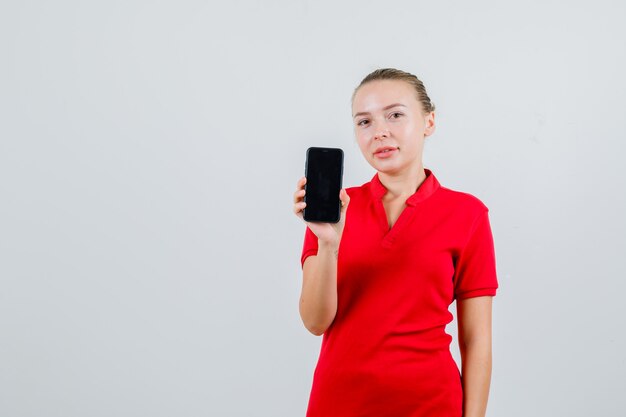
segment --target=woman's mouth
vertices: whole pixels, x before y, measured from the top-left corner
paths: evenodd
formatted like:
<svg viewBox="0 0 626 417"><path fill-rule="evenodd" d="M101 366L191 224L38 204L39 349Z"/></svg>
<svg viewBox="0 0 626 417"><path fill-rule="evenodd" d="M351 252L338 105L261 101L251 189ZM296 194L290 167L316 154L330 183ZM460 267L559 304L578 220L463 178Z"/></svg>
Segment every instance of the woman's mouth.
<svg viewBox="0 0 626 417"><path fill-rule="evenodd" d="M378 158L383 159L389 158L394 155L397 152L398 148L394 147L387 147L377 150L374 154L374 156Z"/></svg>

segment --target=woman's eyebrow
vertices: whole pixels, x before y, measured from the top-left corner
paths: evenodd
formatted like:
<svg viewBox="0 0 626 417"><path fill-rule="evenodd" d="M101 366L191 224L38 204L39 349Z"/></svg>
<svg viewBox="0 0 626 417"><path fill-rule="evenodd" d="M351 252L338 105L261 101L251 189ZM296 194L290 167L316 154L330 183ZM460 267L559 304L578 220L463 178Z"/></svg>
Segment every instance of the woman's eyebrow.
<svg viewBox="0 0 626 417"><path fill-rule="evenodd" d="M406 107L404 104L399 103L395 103L384 107L382 110L387 110L389 109L397 106ZM359 112L354 115L353 118L355 118L358 116L362 115L366 115L371 114L368 112Z"/></svg>

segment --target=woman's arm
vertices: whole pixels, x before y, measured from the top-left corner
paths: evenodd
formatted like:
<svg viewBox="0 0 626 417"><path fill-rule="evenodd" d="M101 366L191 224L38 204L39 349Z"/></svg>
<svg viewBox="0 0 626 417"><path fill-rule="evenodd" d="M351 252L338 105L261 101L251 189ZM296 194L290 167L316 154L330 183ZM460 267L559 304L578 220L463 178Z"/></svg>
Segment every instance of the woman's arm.
<svg viewBox="0 0 626 417"><path fill-rule="evenodd" d="M463 417L484 417L486 412L490 385L492 365L492 340L491 336L492 306L492 296L481 296L461 300L457 300L458 337L462 363L463 409Z"/></svg>
<svg viewBox="0 0 626 417"><path fill-rule="evenodd" d="M323 334L335 318L337 310L337 268L338 244L326 244L320 240L317 255L307 256L303 266L303 281L299 306L301 318L306 328L315 335L319 336Z"/></svg>

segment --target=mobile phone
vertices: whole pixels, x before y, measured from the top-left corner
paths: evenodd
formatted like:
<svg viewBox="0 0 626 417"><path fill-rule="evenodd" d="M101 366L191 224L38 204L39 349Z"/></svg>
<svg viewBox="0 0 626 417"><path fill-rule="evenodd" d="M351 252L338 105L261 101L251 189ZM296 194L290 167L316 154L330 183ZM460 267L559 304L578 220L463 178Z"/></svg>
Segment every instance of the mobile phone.
<svg viewBox="0 0 626 417"><path fill-rule="evenodd" d="M338 148L310 147L306 152L305 173L306 180L304 201L306 205L303 211L303 217L305 221L336 223L340 221L341 202L339 197L339 193L342 187L343 163L343 150Z"/></svg>

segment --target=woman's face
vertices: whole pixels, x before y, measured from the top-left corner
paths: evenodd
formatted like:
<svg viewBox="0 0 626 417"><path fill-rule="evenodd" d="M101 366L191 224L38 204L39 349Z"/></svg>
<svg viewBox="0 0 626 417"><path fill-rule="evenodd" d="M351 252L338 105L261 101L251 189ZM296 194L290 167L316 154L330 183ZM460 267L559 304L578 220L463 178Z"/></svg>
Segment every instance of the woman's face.
<svg viewBox="0 0 626 417"><path fill-rule="evenodd" d="M434 111L424 115L421 103L417 100L416 92L412 86L406 82L399 80L376 80L365 84L359 88L354 98L352 107L353 121L356 139L361 150L368 163L378 171L390 174L398 174L422 165L422 156L424 137L432 134L435 128L434 121Z"/></svg>

